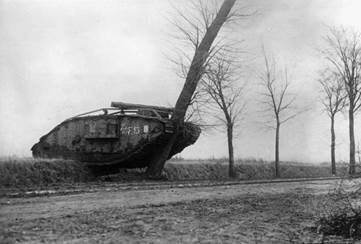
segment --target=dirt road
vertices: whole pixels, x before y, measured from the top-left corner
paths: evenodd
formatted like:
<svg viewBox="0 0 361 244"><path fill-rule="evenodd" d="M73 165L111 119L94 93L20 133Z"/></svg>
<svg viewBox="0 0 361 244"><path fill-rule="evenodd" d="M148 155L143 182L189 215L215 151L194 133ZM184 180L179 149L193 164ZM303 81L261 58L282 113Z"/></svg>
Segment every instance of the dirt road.
<svg viewBox="0 0 361 244"><path fill-rule="evenodd" d="M114 188L101 188L95 192L70 195L43 197L19 198L0 198L0 242L23 242L36 243L40 242L91 243L202 243L288 243L290 238L317 238L316 234L309 232L292 237L290 233L304 232L314 221L314 211L312 207L319 196L333 189L338 181L330 181L296 182L188 188L179 188L154 190L118 191ZM349 188L359 182L354 181L347 184Z"/></svg>

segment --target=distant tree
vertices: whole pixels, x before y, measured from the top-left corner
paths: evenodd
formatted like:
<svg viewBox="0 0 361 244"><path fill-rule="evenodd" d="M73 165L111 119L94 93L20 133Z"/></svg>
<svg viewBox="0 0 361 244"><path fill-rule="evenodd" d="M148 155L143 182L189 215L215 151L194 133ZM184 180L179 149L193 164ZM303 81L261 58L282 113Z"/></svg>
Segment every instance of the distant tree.
<svg viewBox="0 0 361 244"><path fill-rule="evenodd" d="M261 82L261 86L265 89L261 94L261 101L260 101L263 106L262 114L270 119L265 121L266 126L275 130L275 178L280 177L279 162L279 149L280 133L281 125L289 121L294 118L300 113L293 105L295 101L295 96L289 93L289 89L290 83L288 77L288 73L286 67L280 75L276 67L276 62L273 58L269 60L263 47L263 53L265 65L265 69L259 76Z"/></svg>
<svg viewBox="0 0 361 244"><path fill-rule="evenodd" d="M349 153L349 174L355 174L355 146L354 123L354 116L361 106L361 37L360 33L340 28L341 29L331 28L329 34L326 38L327 47L322 50L325 57L330 63L336 73L337 72L344 85L344 89L346 90L348 107L349 129L350 150Z"/></svg>
<svg viewBox="0 0 361 244"><path fill-rule="evenodd" d="M203 74L204 65L208 60L213 43L223 25L230 17L231 10L236 0L225 0L220 7L214 14L206 16L210 16L205 33L202 38L196 39L200 41L196 43L197 47L188 70L184 85L175 106L174 112L171 118L175 126L175 132L169 139L165 145L163 145L159 152L151 159L150 164L147 170L148 177L153 178L159 178L163 169L165 163L170 153L171 149L174 144L180 129L183 126L188 106L190 105L194 93ZM201 34L198 30L197 34ZM186 28L184 33L187 33ZM202 19L202 16L198 17ZM189 19L185 17L185 20ZM196 28L197 30L197 23Z"/></svg>
<svg viewBox="0 0 361 244"><path fill-rule="evenodd" d="M210 110L212 115L220 122L222 126L225 126L227 134L229 167L229 177L233 178L236 177L236 173L234 169L234 149L233 145L234 131L240 124L245 106L244 98L242 100L242 93L244 86L240 84L239 73L238 67L235 60L217 57L211 61L207 67L207 71L201 81L200 88L210 99L208 99L207 106Z"/></svg>
<svg viewBox="0 0 361 244"><path fill-rule="evenodd" d="M335 148L335 144L336 138L335 131L334 126L335 128L335 117L337 113L343 110L346 105L346 96L344 88L344 83L342 79L339 74L326 69L322 71L321 78L318 80L320 84L322 89L321 102L323 105L324 109L329 117L331 123L330 127L331 139L331 173L336 176L336 169Z"/></svg>

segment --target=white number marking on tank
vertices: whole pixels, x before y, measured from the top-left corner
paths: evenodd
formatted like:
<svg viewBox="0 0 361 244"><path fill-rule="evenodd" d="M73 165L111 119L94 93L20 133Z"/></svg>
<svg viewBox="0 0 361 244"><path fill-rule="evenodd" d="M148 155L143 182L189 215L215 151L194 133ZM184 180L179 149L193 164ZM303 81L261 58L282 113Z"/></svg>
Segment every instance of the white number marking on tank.
<svg viewBox="0 0 361 244"><path fill-rule="evenodd" d="M140 129L137 125L136 127L133 127L133 131L135 135L141 134L140 133Z"/></svg>
<svg viewBox="0 0 361 244"><path fill-rule="evenodd" d="M141 134L141 132L140 127L136 126L122 126L120 130L122 135L137 135Z"/></svg>

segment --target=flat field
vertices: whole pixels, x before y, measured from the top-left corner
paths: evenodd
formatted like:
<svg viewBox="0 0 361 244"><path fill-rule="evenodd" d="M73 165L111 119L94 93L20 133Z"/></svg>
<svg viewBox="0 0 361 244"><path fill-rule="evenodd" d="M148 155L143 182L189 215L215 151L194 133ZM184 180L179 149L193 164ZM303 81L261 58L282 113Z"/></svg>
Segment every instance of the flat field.
<svg viewBox="0 0 361 244"><path fill-rule="evenodd" d="M60 243L321 243L323 237L315 232L315 221L320 210L319 205L327 193L337 185L337 179L328 181L296 182L188 188L181 188L150 190L118 190L113 186L94 188L95 192L68 195L22 198L0 198L0 243L6 243L47 243L51 242ZM357 243L357 242L334 237L327 243ZM347 181L346 190L360 183L360 180Z"/></svg>

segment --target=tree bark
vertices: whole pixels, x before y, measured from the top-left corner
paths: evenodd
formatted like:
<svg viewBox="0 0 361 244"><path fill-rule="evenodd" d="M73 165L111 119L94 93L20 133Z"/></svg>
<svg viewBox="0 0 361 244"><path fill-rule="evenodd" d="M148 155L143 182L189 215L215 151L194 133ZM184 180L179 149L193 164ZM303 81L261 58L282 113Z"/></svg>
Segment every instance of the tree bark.
<svg viewBox="0 0 361 244"><path fill-rule="evenodd" d="M276 126L275 144L275 178L279 178L280 177L279 166L279 141L280 127L280 123L281 122L277 121Z"/></svg>
<svg viewBox="0 0 361 244"><path fill-rule="evenodd" d="M351 175L355 174L355 146L354 127L354 108L350 100L349 115L349 131L350 147L349 172L350 176Z"/></svg>
<svg viewBox="0 0 361 244"><path fill-rule="evenodd" d="M170 152L175 141L180 127L183 126L184 118L194 92L203 73L203 66L208 57L210 49L218 33L222 26L226 21L229 13L233 6L236 0L224 0L220 9L212 23L207 30L199 46L196 50L187 75L185 83L176 103L172 119L174 122L175 128L175 132L170 138L167 144L163 147L160 150L157 154L151 161L147 171L148 178L159 178L163 169Z"/></svg>
<svg viewBox="0 0 361 244"><path fill-rule="evenodd" d="M334 115L331 115L331 147L331 173L332 175L336 175L336 167L335 150L335 137L334 120Z"/></svg>
<svg viewBox="0 0 361 244"><path fill-rule="evenodd" d="M229 176L230 178L234 178L236 176L234 168L234 159L233 142L233 127L231 124L227 124L227 134L228 144L229 162Z"/></svg>

